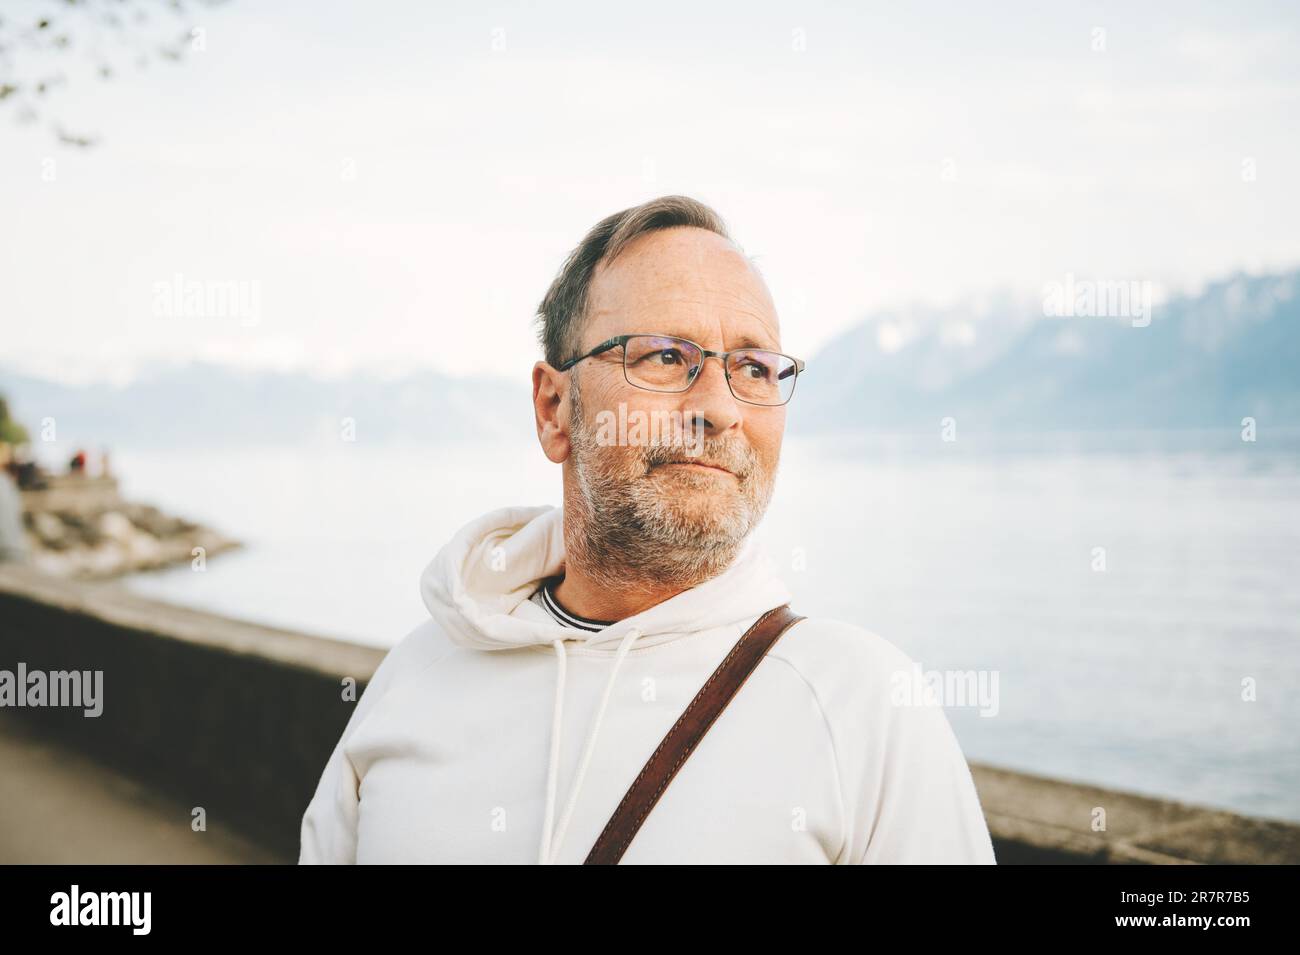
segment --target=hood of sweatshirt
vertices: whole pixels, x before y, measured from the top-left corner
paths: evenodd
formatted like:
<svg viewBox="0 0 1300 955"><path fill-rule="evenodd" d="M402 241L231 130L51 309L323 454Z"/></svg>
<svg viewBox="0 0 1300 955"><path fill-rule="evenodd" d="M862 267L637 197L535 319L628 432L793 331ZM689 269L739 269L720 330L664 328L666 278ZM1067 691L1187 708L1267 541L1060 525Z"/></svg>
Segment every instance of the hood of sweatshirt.
<svg viewBox="0 0 1300 955"><path fill-rule="evenodd" d="M747 625L767 611L791 600L756 534L751 533L729 567L722 574L594 633L560 625L533 604L523 608L544 578L561 573L565 561L562 507L504 507L486 514L462 528L425 568L420 583L422 599L433 618L453 643L466 648L495 651L538 645L552 645L556 655L555 693L539 864L551 864L557 855L579 796L620 667L635 643L647 647L709 629L738 624ZM589 648L609 650L612 658L609 676L586 739L577 773L562 811L557 814L557 780L562 734L567 658L566 641L577 641Z"/></svg>

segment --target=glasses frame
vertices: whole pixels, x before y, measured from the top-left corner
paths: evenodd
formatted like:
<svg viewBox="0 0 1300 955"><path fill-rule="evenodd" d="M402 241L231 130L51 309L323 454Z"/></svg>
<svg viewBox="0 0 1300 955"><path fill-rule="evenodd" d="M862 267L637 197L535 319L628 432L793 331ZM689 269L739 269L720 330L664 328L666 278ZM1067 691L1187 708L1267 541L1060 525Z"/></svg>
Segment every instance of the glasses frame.
<svg viewBox="0 0 1300 955"><path fill-rule="evenodd" d="M566 372L582 360L600 355L617 347L624 346L631 339L637 337L648 337L670 339L684 342L696 348L702 355L701 362L685 387L678 389L660 389L650 388L632 381L627 372L627 349L623 348L622 366L625 380L634 387L657 393L682 393L689 390L699 378L705 362L710 357L720 359L729 390L736 400L760 407L781 407L787 404L793 396L799 375L804 371L806 365L803 360L771 349L749 347L723 352L712 351L704 348L695 342L680 336L652 333L637 333L616 336L601 343L586 353L567 360L556 370ZM778 355L792 362L794 369L794 381L789 395L781 402L774 404L761 403L740 397L734 390L727 361L732 354L760 351Z"/></svg>

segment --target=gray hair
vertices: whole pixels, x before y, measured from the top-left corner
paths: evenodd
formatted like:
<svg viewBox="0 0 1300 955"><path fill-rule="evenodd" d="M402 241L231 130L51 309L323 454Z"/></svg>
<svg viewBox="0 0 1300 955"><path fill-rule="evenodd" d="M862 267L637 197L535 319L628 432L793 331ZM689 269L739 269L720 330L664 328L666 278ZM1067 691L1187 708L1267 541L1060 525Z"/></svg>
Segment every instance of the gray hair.
<svg viewBox="0 0 1300 955"><path fill-rule="evenodd" d="M547 363L556 368L578 351L591 280L598 265L614 260L632 240L645 233L681 226L701 228L730 239L724 221L707 205L686 196L674 195L657 198L606 217L593 227L567 258L538 308L539 337Z"/></svg>

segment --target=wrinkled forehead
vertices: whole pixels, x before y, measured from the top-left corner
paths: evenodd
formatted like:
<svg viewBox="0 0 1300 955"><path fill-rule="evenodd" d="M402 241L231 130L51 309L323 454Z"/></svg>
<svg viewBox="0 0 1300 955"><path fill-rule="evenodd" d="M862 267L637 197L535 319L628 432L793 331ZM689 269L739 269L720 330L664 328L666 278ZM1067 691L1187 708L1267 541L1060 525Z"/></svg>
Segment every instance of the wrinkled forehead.
<svg viewBox="0 0 1300 955"><path fill-rule="evenodd" d="M764 281L745 255L728 239L703 229L680 227L645 234L634 239L613 262L602 263L593 276L588 298L589 335L594 341L622 333L655 332L729 340L738 337L757 338L770 347L779 347L779 325L774 303Z"/></svg>

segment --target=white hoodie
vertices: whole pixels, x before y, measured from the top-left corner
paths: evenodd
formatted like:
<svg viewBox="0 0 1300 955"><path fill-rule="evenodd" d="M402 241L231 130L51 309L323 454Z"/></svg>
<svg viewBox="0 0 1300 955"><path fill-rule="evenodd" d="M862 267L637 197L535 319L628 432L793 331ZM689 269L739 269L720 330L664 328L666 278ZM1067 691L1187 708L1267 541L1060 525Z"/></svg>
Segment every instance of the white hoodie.
<svg viewBox="0 0 1300 955"><path fill-rule="evenodd" d="M300 863L581 863L649 755L732 646L759 615L791 599L754 534L724 574L595 633L563 627L529 598L543 579L563 571L562 509L547 506L498 509L465 526L423 571L420 591L433 618L412 630L381 662L342 733L302 819ZM796 624L779 639L673 780L622 857L628 863L994 863L993 848L969 770L942 707L893 705L894 674L912 674L912 660L892 644L860 627L813 617Z"/></svg>

